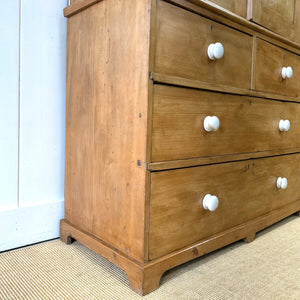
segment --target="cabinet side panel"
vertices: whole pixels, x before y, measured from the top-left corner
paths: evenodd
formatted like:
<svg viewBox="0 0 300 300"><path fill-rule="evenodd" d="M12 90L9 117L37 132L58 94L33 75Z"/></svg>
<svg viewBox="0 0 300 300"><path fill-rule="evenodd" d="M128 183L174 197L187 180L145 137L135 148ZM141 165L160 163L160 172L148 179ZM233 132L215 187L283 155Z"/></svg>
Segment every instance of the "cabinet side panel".
<svg viewBox="0 0 300 300"><path fill-rule="evenodd" d="M128 1L111 0L99 2L68 19L67 64L66 170L65 187L65 218L73 224L92 234L135 259L142 261L144 257L144 227L145 195L147 115L150 8L149 1L132 0Z"/></svg>

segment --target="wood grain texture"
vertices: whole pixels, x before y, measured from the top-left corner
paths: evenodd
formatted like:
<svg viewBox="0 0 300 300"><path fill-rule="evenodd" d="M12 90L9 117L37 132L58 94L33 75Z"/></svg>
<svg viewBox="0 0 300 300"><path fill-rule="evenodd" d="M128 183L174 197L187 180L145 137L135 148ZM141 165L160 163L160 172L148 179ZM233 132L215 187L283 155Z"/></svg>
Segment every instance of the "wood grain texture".
<svg viewBox="0 0 300 300"><path fill-rule="evenodd" d="M116 249L111 247L103 241L77 227L65 220L61 220L60 227L61 241L68 244L72 243L74 239L85 245L108 260L124 270L128 277L130 287L136 292L141 295L147 294L158 288L161 276L167 270L156 267L157 268L149 267L148 269L147 264L142 264L125 255Z"/></svg>
<svg viewBox="0 0 300 300"><path fill-rule="evenodd" d="M181 9L163 1L158 1L157 23L156 44L155 67L155 72L168 75L203 81L250 89L251 63L251 53L252 41L251 37L247 35L187 11ZM219 60L211 61L207 55L207 49L210 43L222 42L225 50L224 56Z"/></svg>
<svg viewBox="0 0 300 300"><path fill-rule="evenodd" d="M136 261L135 261L116 249L111 247L101 240L95 237L89 233L75 226L66 220L61 220L60 224L61 240L66 243L70 243L72 238L73 239L77 240L105 258L112 262L121 268L126 272L129 279L129 283L133 290L140 294L144 293L142 289L143 287L143 265Z"/></svg>
<svg viewBox="0 0 300 300"><path fill-rule="evenodd" d="M227 94L215 93L161 85L156 85L154 93L152 141L152 161L154 162L231 154L245 153L289 148L300 147L300 121L298 117L300 113L300 108L298 104L244 97ZM206 116L217 116L220 121L220 128L215 132L206 132L203 125L204 120ZM278 127L280 119L288 119L292 123L289 132L280 132Z"/></svg>
<svg viewBox="0 0 300 300"><path fill-rule="evenodd" d="M149 242L150 206L150 198L151 174L147 169L146 176L145 196L144 229L144 257L147 261L148 257L149 247ZM147 119L147 131L146 162L146 170L148 165L151 160L152 134L152 118L153 98L154 84L152 80L148 80L148 96ZM157 1L153 0L151 2L150 28L149 47L149 74L154 69L155 51L156 13L156 7Z"/></svg>
<svg viewBox="0 0 300 300"><path fill-rule="evenodd" d="M154 260L146 265L148 269L152 269L152 273L164 272L183 263L208 253L244 238L249 235L259 231L275 223L296 212L300 207L300 199L280 208L254 219L218 234L212 236L207 239L202 240L195 243Z"/></svg>
<svg viewBox="0 0 300 300"><path fill-rule="evenodd" d="M241 16L242 17L246 18L247 8L247 0L212 0L210 1L232 12Z"/></svg>
<svg viewBox="0 0 300 300"><path fill-rule="evenodd" d="M300 21L300 3L295 0L275 0L271 1L267 0L248 0L248 9L247 18L252 21L281 35L299 43L300 41L299 37Z"/></svg>
<svg viewBox="0 0 300 300"><path fill-rule="evenodd" d="M262 40L258 38L257 43L257 47L255 75L255 89L258 90L273 93L280 94L297 97L300 95L300 87L298 83L300 78L300 61L299 56ZM293 69L293 74L292 78L282 79L281 73L282 67L286 67L290 65Z"/></svg>
<svg viewBox="0 0 300 300"><path fill-rule="evenodd" d="M70 17L93 5L103 0L71 0L71 1L70 5L65 8L64 11L64 16L66 17Z"/></svg>
<svg viewBox="0 0 300 300"><path fill-rule="evenodd" d="M291 26L293 26L294 22L294 18L295 0L275 0L271 1L267 0L250 0L252 8L251 16L252 15L251 20L259 24L276 32L282 33L282 31L291 30Z"/></svg>
<svg viewBox="0 0 300 300"><path fill-rule="evenodd" d="M297 129L300 125L298 104L254 98L259 97L298 102L297 95L263 90L248 90L255 85L257 76L256 43L260 37L296 53L300 53L300 46L208 1L190 0L123 0L73 0L65 12L68 17L67 106L66 168L66 188L65 219L61 223L61 239L67 243L78 240L126 271L132 289L141 294L146 294L158 288L161 276L166 270L240 239L252 240L256 232L300 209L298 186L300 171L294 167L300 163L300 154L290 154L300 151L300 134ZM209 61L206 53L209 43L221 41L225 47L225 56L218 62ZM206 193L217 194L221 205L214 213L204 211L200 201ZM220 130L212 135L203 131L203 120L206 115L219 115L221 123ZM287 190L280 191L274 186L278 176L288 177L289 183ZM278 124L281 118L291 120L290 132L279 133ZM229 1L215 0L234 11L233 2L241 6L245 1ZM205 90L188 89L157 84L181 85ZM182 168L177 170L155 171L169 168ZM251 71L255 76L250 81ZM265 155L275 156L261 159Z"/></svg>
<svg viewBox="0 0 300 300"><path fill-rule="evenodd" d="M198 242L147 263L143 265L137 262L132 260L117 250L112 248L108 245L86 232L64 220L61 220L62 241L66 242L65 237L69 237L69 242L73 238L84 244L97 253L101 255L121 268L126 272L129 279L129 283L132 289L141 295L145 295L158 288L160 279L164 272L181 264L191 260L248 236L294 213L300 209L300 199L287 205L255 219L218 234L212 236L207 239Z"/></svg>
<svg viewBox="0 0 300 300"><path fill-rule="evenodd" d="M134 258L143 262L144 256L144 216L145 212L146 150L148 88L148 73L150 18L150 1L123 1L111 0L99 2L68 19L67 99L66 140L65 210L65 216L68 221L108 243Z"/></svg>
<svg viewBox="0 0 300 300"><path fill-rule="evenodd" d="M269 41L273 43L277 43L284 47L297 52L300 53L300 47L299 43L292 40L254 23L227 10L222 9L217 5L210 1L202 0L168 0L169 3L172 3L178 6L196 13L207 17L221 23L237 29L248 34L253 35L255 34L259 37ZM296 5L296 15L298 14L300 17L300 5ZM296 32L300 35L299 29L294 32Z"/></svg>
<svg viewBox="0 0 300 300"><path fill-rule="evenodd" d="M300 177L300 169L296 167L300 162L300 154L260 159L192 168L158 172L152 173L151 198L150 250L149 258L154 259L186 246L195 242L225 231L236 226L259 217L281 207L300 199L299 183ZM219 199L219 207L213 212L204 209L202 203L205 194L216 195ZM286 190L276 188L276 181L279 176L288 178L288 186Z"/></svg>
<svg viewBox="0 0 300 300"><path fill-rule="evenodd" d="M291 46L300 49L300 16L300 6L296 0L295 13L295 18L294 29L287 35L280 35L272 31L247 20L238 14L240 10L242 15L245 8L243 8L245 0L237 1L239 0L216 0L212 1L202 0L169 0L167 1L190 10L207 16L227 25L236 27L238 29L251 34L255 32L267 39L270 39L271 42L276 41L283 44L287 47ZM93 4L104 0L71 0L71 6L66 7L64 11L64 16L69 17L85 9ZM249 7L251 8L252 1L248 0L248 11L247 9L248 19L252 18ZM226 10L216 4L220 4L226 8ZM234 6L232 3L234 1Z"/></svg>
<svg viewBox="0 0 300 300"><path fill-rule="evenodd" d="M194 166L207 165L225 162L230 162L255 158L264 157L268 157L289 154L294 154L300 152L300 148L287 148L289 149L284 149L264 151L246 153L242 154L242 153L230 155L222 155L203 157L202 158L188 159L169 161L155 162L147 164L147 169L151 171L156 171L173 169L189 167Z"/></svg>
<svg viewBox="0 0 300 300"><path fill-rule="evenodd" d="M252 60L251 77L251 82L250 89L253 90L254 90L255 86L256 68L256 64L257 46L257 36L255 35L253 35L252 40L253 38L252 49ZM282 100L282 98L279 99Z"/></svg>
<svg viewBox="0 0 300 300"><path fill-rule="evenodd" d="M178 86L194 88L213 91L217 91L226 93L256 97L279 100L284 101L296 102L300 102L299 98L283 95L276 94L272 93L259 91L240 88L213 83L206 82L178 77L172 76L167 75L153 72L151 75L151 79L156 83L161 83ZM253 72L255 72L255 68L253 68ZM253 80L255 76L253 73ZM255 82L253 82L254 87Z"/></svg>
<svg viewBox="0 0 300 300"><path fill-rule="evenodd" d="M294 26L292 31L294 35L293 38L293 40L299 44L300 44L300 2L295 0L295 5L294 22Z"/></svg>

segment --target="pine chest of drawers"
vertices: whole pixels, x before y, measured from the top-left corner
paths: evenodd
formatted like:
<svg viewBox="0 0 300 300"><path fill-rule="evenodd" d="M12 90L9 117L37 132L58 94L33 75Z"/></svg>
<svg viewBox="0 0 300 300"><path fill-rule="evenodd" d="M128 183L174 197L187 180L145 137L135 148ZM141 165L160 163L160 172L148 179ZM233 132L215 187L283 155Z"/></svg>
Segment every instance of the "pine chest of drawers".
<svg viewBox="0 0 300 300"><path fill-rule="evenodd" d="M298 6L293 6L294 11L289 39L259 25L267 27L265 14L258 14L257 1L241 1L158 0L73 0L64 12L68 19L67 56L66 156L65 195L65 219L61 221L61 239L69 244L75 238L125 270L132 288L140 294L146 294L157 288L164 271L240 239L253 240L256 232L291 214L300 211L300 85L300 47L295 31L297 27ZM232 12L217 6L223 1Z"/></svg>

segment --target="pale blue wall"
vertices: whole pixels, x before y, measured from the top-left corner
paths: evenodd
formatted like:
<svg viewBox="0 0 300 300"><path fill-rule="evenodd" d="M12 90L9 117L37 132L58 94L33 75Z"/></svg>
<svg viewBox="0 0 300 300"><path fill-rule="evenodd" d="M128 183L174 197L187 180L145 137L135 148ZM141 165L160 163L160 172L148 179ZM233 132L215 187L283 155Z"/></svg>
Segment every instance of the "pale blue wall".
<svg viewBox="0 0 300 300"><path fill-rule="evenodd" d="M63 214L64 186L64 141L65 119L65 84L66 20L63 16L63 9L67 4L67 0L0 0L0 154L0 251L30 243L51 238L58 236L58 223Z"/></svg>

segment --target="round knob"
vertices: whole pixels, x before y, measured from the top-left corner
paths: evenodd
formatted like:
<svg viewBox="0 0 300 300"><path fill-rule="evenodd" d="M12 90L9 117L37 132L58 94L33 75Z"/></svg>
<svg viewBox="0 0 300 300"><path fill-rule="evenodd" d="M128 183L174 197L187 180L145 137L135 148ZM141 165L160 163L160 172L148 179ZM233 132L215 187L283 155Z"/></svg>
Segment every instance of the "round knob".
<svg viewBox="0 0 300 300"><path fill-rule="evenodd" d="M213 211L216 210L219 204L219 200L218 199L215 195L207 194L206 194L203 199L203 206L205 210Z"/></svg>
<svg viewBox="0 0 300 300"><path fill-rule="evenodd" d="M276 185L278 189L286 189L288 185L288 183L287 178L283 177L278 177L277 182L276 180Z"/></svg>
<svg viewBox="0 0 300 300"><path fill-rule="evenodd" d="M214 116L207 116L204 120L204 128L207 132L216 131L218 130L220 125L220 121L219 121L218 117Z"/></svg>
<svg viewBox="0 0 300 300"><path fill-rule="evenodd" d="M223 57L224 53L224 48L222 44L218 42L214 44L210 44L207 51L208 55L208 57L212 60L219 59Z"/></svg>
<svg viewBox="0 0 300 300"><path fill-rule="evenodd" d="M279 130L282 131L289 131L290 127L290 122L289 120L285 120L281 119L279 123Z"/></svg>
<svg viewBox="0 0 300 300"><path fill-rule="evenodd" d="M289 66L287 67L283 67L282 69L282 73L281 71L282 77L283 79L290 78L292 77L293 73L293 69Z"/></svg>

